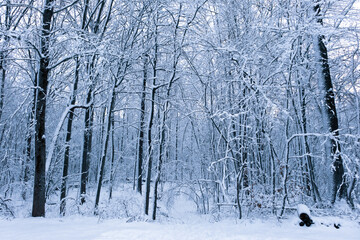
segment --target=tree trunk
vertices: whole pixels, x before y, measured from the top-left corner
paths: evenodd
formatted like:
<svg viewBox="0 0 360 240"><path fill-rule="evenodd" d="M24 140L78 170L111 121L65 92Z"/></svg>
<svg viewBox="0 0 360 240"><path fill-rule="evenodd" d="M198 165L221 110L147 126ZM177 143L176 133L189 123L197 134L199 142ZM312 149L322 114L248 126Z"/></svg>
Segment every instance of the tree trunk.
<svg viewBox="0 0 360 240"><path fill-rule="evenodd" d="M34 89L33 94L33 99L32 103L31 112L29 113L29 117L28 121L26 139L26 146L25 153L26 151L26 156L23 179L24 183L24 188L22 194L23 201L27 199L28 184L30 177L30 163L32 159L31 151L33 139L34 125L35 108L36 94L36 89ZM35 76L35 82L37 82L37 76Z"/></svg>
<svg viewBox="0 0 360 240"><path fill-rule="evenodd" d="M156 218L157 203L158 195L158 186L160 182L160 178L161 174L163 161L164 157L165 137L165 125L166 117L168 110L168 101L167 99L164 108L165 108L163 114L160 129L160 139L159 154L157 166L156 171L157 169L154 187L154 194L153 199L154 197L153 204L153 210L152 219L155 220Z"/></svg>
<svg viewBox="0 0 360 240"><path fill-rule="evenodd" d="M332 82L328 60L328 54L327 49L324 42L324 35L318 35L315 39L315 49L318 59L320 66L320 70L319 74L321 90L324 92L323 99L324 104L323 109L325 113L327 120L328 127L329 132L333 135L330 139L331 149L331 154L333 158L333 180L332 197L331 201L333 204L336 200L337 196L342 199L347 197L346 191L347 192L345 183L343 182L344 178L344 172L343 161L341 155L341 149L339 141L339 131L338 120L335 101L335 96ZM322 19L320 6L318 2L314 9L317 18L317 22L322 26Z"/></svg>
<svg viewBox="0 0 360 240"><path fill-rule="evenodd" d="M160 133L160 140L159 153L157 167L157 174L155 180L154 189L154 193L153 210L152 219L155 220L156 218L157 205L158 191L158 186L160 182L160 179L162 171L162 166L164 158L165 137L166 129L165 125L170 105L170 94L176 75L176 69L178 61L180 57L180 54L178 54L174 56L174 60L172 68L172 74L169 80L166 92L164 107L160 124L159 135ZM176 54L176 49L174 46L174 54ZM176 30L178 26L179 25L176 25ZM176 36L176 31L175 33L175 38ZM181 5L180 8L181 10ZM160 115L159 118L160 120Z"/></svg>
<svg viewBox="0 0 360 240"><path fill-rule="evenodd" d="M88 179L90 162L92 146L93 122L94 106L92 102L93 100L93 91L96 83L96 79L93 75L94 66L96 59L96 55L93 55L92 58L87 65L87 71L89 75L90 85L87 95L86 104L90 106L85 110L84 126L83 149L82 156L81 169L80 176L81 174L80 187L80 201L82 205L85 201L86 191L86 187ZM97 16L93 23L93 28L92 30L94 34L99 34L99 29L100 23L102 19L101 18L104 7L106 1L98 0L99 11L97 12ZM100 42L108 24L113 0L112 0L110 4L109 11L107 15L99 40ZM86 23L86 15L88 10L89 0L85 0L85 5L82 22L82 29L86 30L85 29ZM95 15L90 15L93 17Z"/></svg>
<svg viewBox="0 0 360 240"><path fill-rule="evenodd" d="M4 92L6 75L5 64L5 57L3 52L0 52L0 71L1 75L0 92L0 121L2 117L3 107L4 99L5 95Z"/></svg>
<svg viewBox="0 0 360 240"><path fill-rule="evenodd" d="M290 175L289 170L289 165L290 147L291 139L289 139L289 126L290 122L289 115L286 119L285 131L285 135L286 143L284 157L285 158L283 162L285 164L282 166L280 166L280 171L281 175L283 175L282 183L283 193L282 206L280 214L281 217L284 214L285 210L286 199L288 198L288 194L287 183L289 175ZM290 93L291 95L290 84L290 78L288 82L287 83L288 87L287 85L286 109L289 109Z"/></svg>
<svg viewBox="0 0 360 240"><path fill-rule="evenodd" d="M143 165L144 138L145 132L144 126L145 128L145 121L144 123L145 117L145 106L146 92L147 72L147 59L145 59L144 63L143 76L143 80L142 93L140 107L140 127L139 131L138 148L138 154L137 171L138 169L137 176L137 193L138 191L141 195L142 193L142 185Z"/></svg>
<svg viewBox="0 0 360 240"><path fill-rule="evenodd" d="M302 130L305 135L304 134L303 141L304 141L306 158L310 181L313 198L315 202L321 202L322 200L317 186L315 182L315 177L314 168L313 164L309 145L308 141L308 137L306 136L307 132L306 108L305 90L302 86L301 88L302 88L300 92L301 112L301 120Z"/></svg>
<svg viewBox="0 0 360 240"><path fill-rule="evenodd" d="M151 95L151 106L149 115L148 134L148 162L147 169L146 182L145 203L145 213L147 216L149 212L150 192L151 175L152 169L152 128L154 116L155 96L156 89L155 88L155 77L154 77L152 90ZM156 61L154 61L154 65L156 66ZM156 73L154 73L154 76L156 76Z"/></svg>
<svg viewBox="0 0 360 240"><path fill-rule="evenodd" d="M113 199L112 198L112 194L113 190L115 169L114 170L115 154L115 139L114 135L115 129L115 123L114 114L111 114L111 160L110 177L109 195L109 200Z"/></svg>
<svg viewBox="0 0 360 240"><path fill-rule="evenodd" d="M5 35L4 38L4 42L2 48L4 49L0 49L0 72L1 76L0 89L0 120L2 119L3 107L4 104L5 90L6 68L6 57L7 49L9 42L9 37ZM11 19L10 12L11 12L9 0L7 0L7 3L5 13L5 26L6 30L10 30L10 23ZM0 40L2 40L2 36Z"/></svg>
<svg viewBox="0 0 360 240"><path fill-rule="evenodd" d="M67 188L68 168L69 164L70 143L72 132L72 125L74 117L74 110L76 109L71 109L69 112L66 135L65 144L65 149L63 165L63 171L61 187L60 206L60 215L65 215L66 199L65 201L66 196ZM80 64L77 58L76 60L75 73L75 77L72 94L70 102L70 106L75 104L79 77L79 67Z"/></svg>
<svg viewBox="0 0 360 240"><path fill-rule="evenodd" d="M103 142L102 152L100 162L100 167L98 175L97 191L96 194L95 205L94 214L97 215L98 213L98 206L100 198L100 194L102 185L102 182L104 175L105 164L108 145L109 140L110 136L111 124L111 119L113 108L114 110L116 96L115 87L116 89L116 85L114 82L114 84L111 91L111 98L109 99L109 103L107 115L107 122L104 139Z"/></svg>
<svg viewBox="0 0 360 240"><path fill-rule="evenodd" d="M145 204L145 214L147 215L149 214L150 192L151 175L152 169L152 129L154 117L155 105L156 84L157 72L157 66L158 48L158 44L157 39L158 29L156 24L155 29L155 43L154 50L153 71L153 78L151 94L151 104L149 116L148 128L147 132L148 136L148 163L147 168L146 183Z"/></svg>
<svg viewBox="0 0 360 240"><path fill-rule="evenodd" d="M175 170L174 172L175 176L174 176L176 183L179 179L178 180L179 176L178 178L179 170L178 172L179 164L179 159L178 154L179 156L179 149L178 151L179 145L179 117L180 119L179 113L177 113L176 118L175 136Z"/></svg>
<svg viewBox="0 0 360 240"><path fill-rule="evenodd" d="M86 186L88 179L90 162L92 145L92 136L93 130L92 132L93 120L93 113L94 107L92 103L91 104L92 99L92 86L87 93L87 97L86 104L90 104L89 107L87 107L85 111L84 124L85 126L83 140L82 161L81 165L81 169L80 176L81 174L80 189L80 195L81 203L82 205L85 201L86 190Z"/></svg>
<svg viewBox="0 0 360 240"><path fill-rule="evenodd" d="M35 166L34 189L33 199L32 216L35 217L45 217L45 179L46 171L45 173L46 157L46 142L45 129L47 92L49 71L48 67L50 59L49 54L50 30L53 13L53 0L46 0L45 3L43 13L40 47L41 54L40 59L38 77L38 81L36 85L36 98L35 121Z"/></svg>

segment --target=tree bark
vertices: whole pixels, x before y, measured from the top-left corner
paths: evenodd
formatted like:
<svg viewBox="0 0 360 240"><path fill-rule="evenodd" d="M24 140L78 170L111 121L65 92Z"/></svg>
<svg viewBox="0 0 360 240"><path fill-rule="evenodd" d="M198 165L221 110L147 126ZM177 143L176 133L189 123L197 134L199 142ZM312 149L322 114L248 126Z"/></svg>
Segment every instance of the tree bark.
<svg viewBox="0 0 360 240"><path fill-rule="evenodd" d="M34 125L35 107L36 95L36 91L34 88L33 93L33 100L31 106L31 112L29 113L29 117L27 126L26 143L26 147L25 151L26 155L24 171L24 175L23 179L24 183L24 188L22 194L23 201L27 199L27 196L28 184L30 177L30 163L32 159L31 151L33 139ZM37 76L35 76L35 82L37 82Z"/></svg>
<svg viewBox="0 0 360 240"><path fill-rule="evenodd" d="M301 125L303 133L305 134L303 138L304 143L305 147L305 151L307 164L309 175L311 187L312 194L313 196L314 202L322 202L322 200L317 186L315 180L315 176L313 163L312 158L310 155L310 149L308 141L307 130L306 109L305 89L302 86L300 92L301 112Z"/></svg>
<svg viewBox="0 0 360 240"><path fill-rule="evenodd" d="M104 175L105 164L108 145L109 140L110 136L111 124L111 118L114 107L115 105L116 93L115 91L116 85L114 82L114 84L111 91L111 98L108 100L110 101L107 112L107 122L102 150L102 152L100 162L100 167L98 175L97 192L96 191L95 207L94 214L97 215L98 213L98 206L100 198L100 194L102 185L102 182Z"/></svg>
<svg viewBox="0 0 360 240"><path fill-rule="evenodd" d="M112 196L113 190L115 169L114 170L115 156L115 139L114 135L115 129L115 123L114 114L112 114L111 117L111 160L110 177L109 195L109 200L113 199L112 198Z"/></svg>
<svg viewBox="0 0 360 240"><path fill-rule="evenodd" d="M138 154L137 171L138 169L137 176L137 190L141 195L142 193L142 185L143 165L143 154L144 148L145 122L144 123L145 117L145 105L146 93L147 73L147 59L145 59L144 63L143 76L143 82L141 99L140 108L140 127L139 131L138 148Z"/></svg>
<svg viewBox="0 0 360 240"><path fill-rule="evenodd" d="M93 74L94 66L96 59L96 55L93 55L87 66L87 71L90 77L89 78L91 84L87 93L86 104L90 106L85 110L84 126L83 149L82 156L81 169L80 176L81 174L80 187L80 201L82 205L85 201L86 187L88 179L90 162L92 146L93 124L93 116L94 106L92 102L93 100L93 91L95 86L96 80ZM93 25L93 30L94 34L98 34L102 14L104 7L106 1L98 0L99 11ZM89 4L89 0L86 0L83 18L82 27L85 31L86 21L86 16ZM101 41L110 17L110 12L108 14L105 22L103 28L99 41ZM111 6L112 6L113 1L111 1ZM109 9L111 12L111 7Z"/></svg>
<svg viewBox="0 0 360 240"><path fill-rule="evenodd" d="M53 12L53 0L46 0L45 2L42 19L42 27L40 45L40 49L41 53L39 66L38 79L36 86L36 97L35 120L35 166L34 189L33 199L32 216L35 217L45 217L45 178L46 172L45 173L46 158L46 138L45 133L46 107L47 93L49 69L48 68L50 59L49 54L50 31Z"/></svg>
<svg viewBox="0 0 360 240"><path fill-rule="evenodd" d="M68 167L69 165L70 143L72 132L72 125L74 117L74 110L76 109L71 109L69 112L67 125L67 129L65 143L65 149L63 165L63 171L61 187L60 206L60 215L65 215L66 199L65 201L67 189ZM75 104L79 77L79 70L80 64L77 58L76 60L75 73L75 77L74 81L72 94L70 102L70 106Z"/></svg>
<svg viewBox="0 0 360 240"><path fill-rule="evenodd" d="M5 92L4 87L5 89L6 69L6 55L7 49L9 42L9 38L8 36L4 36L4 43L2 47L4 49L0 49L0 72L1 76L0 89L0 119L1 121L3 110ZM5 13L5 26L6 30L10 30L10 23L11 19L10 12L10 4L9 0L7 2Z"/></svg>
<svg viewBox="0 0 360 240"><path fill-rule="evenodd" d="M148 139L147 138L148 144L148 158L147 169L146 182L145 203L145 214L147 215L149 214L150 192L151 175L152 169L152 129L154 117L155 105L156 84L157 74L157 68L158 48L158 44L157 40L158 28L156 24L155 29L155 43L154 50L153 71L153 78L151 94L151 105L150 109L148 127L147 131Z"/></svg>
<svg viewBox="0 0 360 240"><path fill-rule="evenodd" d="M333 158L333 180L332 197L331 202L335 203L337 196L342 199L347 197L346 191L347 192L345 183L343 182L344 178L344 172L343 161L341 155L341 149L339 141L339 127L336 107L335 100L335 96L332 82L328 60L328 52L324 42L324 35L320 35L316 36L315 45L321 70L318 74L320 75L320 81L319 85L322 87L321 91L324 91L323 101L324 101L323 111L324 111L327 119L328 129L332 136L330 139L331 149L331 154ZM322 19L320 5L317 3L314 9L317 18L317 22L322 26Z"/></svg>
<svg viewBox="0 0 360 240"><path fill-rule="evenodd" d="M151 106L149 115L148 134L148 160L147 169L146 182L145 203L145 213L147 216L149 212L150 194L151 173L152 171L152 129L154 116L155 106L155 96L156 90L155 86L156 72L156 60L154 60L154 76L152 89L151 94Z"/></svg>
<svg viewBox="0 0 360 240"><path fill-rule="evenodd" d="M158 193L158 186L160 182L161 173L162 169L162 166L164 158L165 137L165 128L166 116L168 112L169 100L168 100L170 89L168 89L167 99L164 108L160 129L160 139L159 154L157 166L156 170L156 175L154 187L154 194L153 199L154 197L153 206L153 210L152 219L155 220L156 218L157 205ZM169 85L171 86L171 82Z"/></svg>

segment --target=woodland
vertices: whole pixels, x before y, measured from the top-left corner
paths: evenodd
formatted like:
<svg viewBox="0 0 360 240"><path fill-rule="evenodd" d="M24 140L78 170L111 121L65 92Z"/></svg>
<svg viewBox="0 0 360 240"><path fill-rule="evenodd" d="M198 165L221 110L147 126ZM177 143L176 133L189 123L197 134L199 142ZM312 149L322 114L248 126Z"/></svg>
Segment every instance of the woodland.
<svg viewBox="0 0 360 240"><path fill-rule="evenodd" d="M57 216L79 214L115 217L146 216L153 220L166 215L163 206L172 207L174 197L183 194L195 204L199 215L231 210L237 218L262 215L273 215L281 217L299 203L329 211L339 202L355 212L360 208L359 170L360 166L360 4L359 0L123 0L0 0L0 216L17 217L24 208L28 217L45 217L50 212ZM139 201L136 211L129 205Z"/></svg>

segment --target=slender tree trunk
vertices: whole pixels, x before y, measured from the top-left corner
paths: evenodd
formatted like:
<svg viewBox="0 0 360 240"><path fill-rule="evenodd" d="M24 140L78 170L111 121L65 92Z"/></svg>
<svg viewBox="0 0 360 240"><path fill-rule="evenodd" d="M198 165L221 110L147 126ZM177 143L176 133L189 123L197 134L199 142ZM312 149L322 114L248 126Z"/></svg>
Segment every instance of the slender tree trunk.
<svg viewBox="0 0 360 240"><path fill-rule="evenodd" d="M159 132L160 136L159 156L158 158L157 169L154 187L154 193L153 210L152 219L155 220L156 218L157 205L158 193L158 184L159 186L162 170L162 168L164 157L165 138L166 128L165 126L167 117L169 111L170 103L170 94L176 75L176 69L177 65L180 55L175 55L172 69L173 71L167 87L166 96L164 105L164 109L162 115ZM176 37L176 33L175 31L175 35ZM174 49L176 49L175 46Z"/></svg>
<svg viewBox="0 0 360 240"><path fill-rule="evenodd" d="M84 120L85 126L83 141L83 149L82 156L81 169L80 176L81 174L80 187L80 199L82 205L85 201L86 189L87 180L88 182L89 168L91 155L92 141L92 136L93 114L93 104L90 104L92 100L92 90L89 90L86 103L91 105L85 109L85 116Z"/></svg>
<svg viewBox="0 0 360 240"><path fill-rule="evenodd" d="M35 217L45 217L45 179L46 171L45 173L46 157L46 142L45 129L47 92L49 71L48 67L50 59L49 54L50 30L53 13L53 0L46 0L42 16L42 27L40 45L40 51L41 51L39 67L36 96L35 126L35 166L34 189L33 199L32 216Z"/></svg>
<svg viewBox="0 0 360 240"><path fill-rule="evenodd" d="M70 146L70 142L72 133L72 125L74 117L74 110L76 109L71 109L69 112L68 116L67 129L65 143L65 149L63 165L63 171L61 187L60 206L60 215L64 216L65 214L66 200L65 201L67 189L68 168L69 164ZM80 64L78 59L76 59L75 73L75 77L74 81L72 94L70 102L70 106L75 105L76 101L76 97L78 84L79 76L79 70Z"/></svg>
<svg viewBox="0 0 360 240"><path fill-rule="evenodd" d="M145 107L146 93L147 73L147 58L144 62L143 76L143 80L142 93L140 107L140 126L139 133L138 148L138 152L137 171L138 169L137 176L137 190L141 195L142 193L142 185L143 165L143 156L144 148L145 122L144 123L145 117Z"/></svg>
<svg viewBox="0 0 360 240"><path fill-rule="evenodd" d="M154 77L152 89L151 94L151 106L149 115L148 134L148 162L147 169L146 182L145 203L145 213L147 216L149 212L150 194L151 173L152 171L152 129L154 116L155 100L155 90L156 92L155 83L155 77ZM156 76L156 73L153 74ZM155 60L154 63L155 65Z"/></svg>
<svg viewBox="0 0 360 240"><path fill-rule="evenodd" d="M116 85L114 82L114 84L111 91L111 98L109 99L109 103L107 115L107 123L105 131L105 134L103 142L102 152L100 162L100 168L98 174L97 193L96 191L95 207L94 214L97 215L98 213L98 206L100 198L100 194L102 185L102 181L104 176L105 165L107 152L108 144L110 136L111 124L111 118L114 107L115 105L116 93L115 91Z"/></svg>
<svg viewBox="0 0 360 240"><path fill-rule="evenodd" d="M84 123L83 147L82 152L82 156L80 176L81 176L80 183L80 202L82 205L85 201L86 191L86 187L88 180L90 163L92 148L93 124L94 113L93 94L93 89L95 84L95 80L92 72L94 67L95 60L95 56L92 57L91 64L87 64L87 71L90 76L90 81L91 83L87 93L86 104L89 105L85 110Z"/></svg>
<svg viewBox="0 0 360 240"><path fill-rule="evenodd" d="M4 36L4 42L2 46L0 46L4 49L0 49L0 72L1 76L0 89L0 120L2 119L3 107L4 104L5 90L6 70L6 57L7 49L9 42L9 38L8 36ZM10 30L10 24L11 18L10 13L11 11L10 6L10 2L11 1L7 0L7 3L5 13L5 26L6 30ZM0 37L0 40L2 40L2 37Z"/></svg>
<svg viewBox="0 0 360 240"><path fill-rule="evenodd" d="M178 176L179 174L179 169L178 171L179 165L179 159L178 154L179 156L179 149L178 151L179 145L179 113L177 113L176 118L175 136L175 181L177 182L179 178Z"/></svg>
<svg viewBox="0 0 360 240"><path fill-rule="evenodd" d="M177 51L176 44L175 42L174 45L174 57L172 69L172 74L169 80L166 92L164 107L162 114L162 118L161 120L159 132L160 136L159 154L157 166L157 173L154 184L153 209L152 219L155 220L156 218L157 205L158 193L158 184L159 186L162 170L162 166L164 158L165 136L166 131L166 127L165 126L170 104L170 92L176 76L176 69L180 54L177 54L176 49ZM179 17L178 19L175 27L174 36L174 42L175 40L177 35L177 31L179 22ZM181 4L180 6L180 13L181 11ZM160 114L159 118L159 120L161 116Z"/></svg>
<svg viewBox="0 0 360 240"><path fill-rule="evenodd" d="M242 219L242 214L241 201L240 197L241 187L242 189L241 185L242 177L244 168L242 168L236 175L236 199L239 215L239 219Z"/></svg>
<svg viewBox="0 0 360 240"><path fill-rule="evenodd" d="M157 166L156 170L156 175L154 187L154 194L153 199L154 197L153 206L153 210L152 219L155 220L156 218L157 205L158 193L158 186L160 182L160 179L162 170L162 166L164 158L165 137L165 124L167 112L168 104L168 100L167 100L163 114L160 129L160 137L159 154Z"/></svg>
<svg viewBox="0 0 360 240"><path fill-rule="evenodd" d="M30 165L32 158L31 151L33 139L34 127L35 106L36 96L36 89L34 89L33 94L33 98L31 110L29 116L27 128L26 143L26 157L24 171L24 175L23 179L24 183L24 187L22 195L23 200L26 200L27 198L28 183L30 178ZM35 76L35 82L37 82L37 76Z"/></svg>
<svg viewBox="0 0 360 240"><path fill-rule="evenodd" d="M289 175L289 164L290 150L290 146L291 140L289 140L289 125L290 121L289 116L286 118L285 135L286 143L284 157L285 157L284 161L284 165L280 168L282 172L283 178L282 186L283 190L282 208L281 209L280 216L284 215L285 210L286 200L288 198L288 194L287 183ZM288 87L287 85L286 109L289 109L289 104L291 92L290 87L291 87L290 80L291 76L289 76L289 79L287 83Z"/></svg>
<svg viewBox="0 0 360 240"><path fill-rule="evenodd" d="M81 178L80 183L80 202L82 205L85 201L86 189L86 184L88 177L89 159L90 155L88 155L87 150L90 148L88 147L89 141L89 133L88 133L90 125L90 114L88 113L89 114L88 119L86 114L88 110L92 112L89 106L86 110L85 117L85 127L83 145L82 159L81 166L81 170L80 174ZM86 23L87 19L87 14L89 6L89 0L85 0L82 21L81 30L85 30ZM87 103L90 103L91 99L87 99Z"/></svg>
<svg viewBox="0 0 360 240"><path fill-rule="evenodd" d="M82 205L85 201L86 191L87 180L88 181L90 163L92 147L93 123L94 112L93 97L93 92L95 85L96 81L95 76L93 76L94 65L96 60L96 55L95 54L87 65L87 71L89 75L90 85L89 89L87 93L86 104L90 106L85 110L84 126L83 149L82 154L81 169L80 176L81 174L80 185L80 202ZM98 34L102 14L104 7L106 1L98 0L99 8L96 19L94 20L93 29L94 34ZM85 30L86 23L87 19L87 13L89 6L89 0L85 0L85 5L82 22L82 29ZM103 33L105 32L108 21L110 17L110 13L109 11L106 19L103 28ZM103 35L102 34L99 40L100 41ZM111 1L111 7L113 2ZM110 6L109 10L110 12L111 8Z"/></svg>
<svg viewBox="0 0 360 240"><path fill-rule="evenodd" d="M6 68L8 49L10 38L6 34L2 34L0 37L0 42L1 40L2 44L0 51L0 72L1 76L0 83L0 122L2 119L3 111L5 96L5 90L6 72ZM5 30L9 31L10 30L11 20L11 13L10 0L6 0L6 6L4 20ZM2 144L2 141L4 136L5 126L3 126L3 130L1 131L0 140L0 144Z"/></svg>
<svg viewBox="0 0 360 240"><path fill-rule="evenodd" d="M5 62L4 56L3 52L0 52L0 71L1 75L0 92L0 121L2 117L2 116L4 100L5 94L4 95L5 91L4 89L5 87L6 71L4 66Z"/></svg>
<svg viewBox="0 0 360 240"><path fill-rule="evenodd" d="M272 199L272 213L275 214L276 214L276 172L275 161L276 153L272 144L270 140L269 146L270 148L271 166L271 175Z"/></svg>
<svg viewBox="0 0 360 240"><path fill-rule="evenodd" d="M115 156L115 139L114 135L115 129L115 118L114 114L111 114L111 161L110 178L109 195L109 199L110 201L112 199L112 195L114 182L115 168L114 170Z"/></svg>
<svg viewBox="0 0 360 240"><path fill-rule="evenodd" d="M148 138L148 160L147 169L146 182L145 203L145 214L147 215L149 214L150 192L151 175L152 169L152 129L154 117L155 105L156 84L157 72L157 66L158 48L158 44L157 40L158 28L156 24L155 29L155 43L154 50L153 71L153 78L151 94L151 104L149 116L148 128L147 132Z"/></svg>
<svg viewBox="0 0 360 240"><path fill-rule="evenodd" d="M309 175L311 187L313 198L315 202L319 201L320 202L322 201L318 188L315 182L314 166L313 165L312 158L310 155L310 149L308 141L308 137L305 135L303 141L304 141L306 158ZM303 133L307 135L307 128L306 111L306 107L305 90L303 87L300 92L301 110L301 122Z"/></svg>
<svg viewBox="0 0 360 240"><path fill-rule="evenodd" d="M27 126L28 130L26 136L26 144L25 155L26 157L24 165L23 181L24 187L22 194L23 201L24 200L26 200L27 196L27 192L30 172L29 171L29 165L31 161L31 152L32 136L32 132L33 118L32 114L30 114Z"/></svg>

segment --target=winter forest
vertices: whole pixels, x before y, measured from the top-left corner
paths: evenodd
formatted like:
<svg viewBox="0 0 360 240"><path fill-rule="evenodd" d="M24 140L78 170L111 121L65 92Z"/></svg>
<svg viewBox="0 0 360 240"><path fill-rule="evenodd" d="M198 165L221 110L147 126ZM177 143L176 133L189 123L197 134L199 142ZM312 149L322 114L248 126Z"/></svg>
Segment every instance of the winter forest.
<svg viewBox="0 0 360 240"><path fill-rule="evenodd" d="M297 204L304 204L323 214L338 213L345 207L350 214L358 213L360 206L360 0L130 0L0 0L0 216L6 218L29 217L59 217L75 215L156 220L168 217L168 209L176 208L176 198L182 196L195 207L199 215L227 215L239 219L263 216L274 216L280 219L293 211ZM342 204L343 208L337 209L337 204Z"/></svg>

